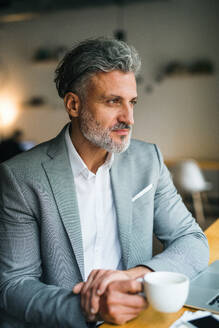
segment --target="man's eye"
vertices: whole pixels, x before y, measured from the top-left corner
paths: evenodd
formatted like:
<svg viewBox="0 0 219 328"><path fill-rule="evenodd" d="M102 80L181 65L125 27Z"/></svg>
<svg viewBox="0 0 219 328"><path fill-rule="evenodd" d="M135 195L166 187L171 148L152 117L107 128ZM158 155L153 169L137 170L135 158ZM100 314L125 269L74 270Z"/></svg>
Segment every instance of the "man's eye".
<svg viewBox="0 0 219 328"><path fill-rule="evenodd" d="M131 103L132 105L136 105L137 104L137 100L132 100Z"/></svg>
<svg viewBox="0 0 219 328"><path fill-rule="evenodd" d="M111 99L107 101L109 102L107 103L114 104L119 103L119 99Z"/></svg>

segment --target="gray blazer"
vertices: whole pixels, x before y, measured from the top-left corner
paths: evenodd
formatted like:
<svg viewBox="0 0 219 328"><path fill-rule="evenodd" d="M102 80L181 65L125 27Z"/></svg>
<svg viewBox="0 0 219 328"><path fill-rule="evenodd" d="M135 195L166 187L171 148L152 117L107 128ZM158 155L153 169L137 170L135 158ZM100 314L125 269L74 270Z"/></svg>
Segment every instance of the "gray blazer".
<svg viewBox="0 0 219 328"><path fill-rule="evenodd" d="M84 278L84 269L82 239L79 214L74 182L65 142L63 130L57 137L0 165L0 324L1 328L39 327L88 328L80 308L80 296L72 294L72 287ZM173 185L169 173L164 164L159 151L155 145L133 140L126 152L116 155L111 171L112 188L118 221L119 235L122 251L122 260L125 269L144 264L155 270L180 271L192 277L208 265L208 248L206 238L182 202ZM152 232L162 241L165 250L160 254L152 258Z"/></svg>

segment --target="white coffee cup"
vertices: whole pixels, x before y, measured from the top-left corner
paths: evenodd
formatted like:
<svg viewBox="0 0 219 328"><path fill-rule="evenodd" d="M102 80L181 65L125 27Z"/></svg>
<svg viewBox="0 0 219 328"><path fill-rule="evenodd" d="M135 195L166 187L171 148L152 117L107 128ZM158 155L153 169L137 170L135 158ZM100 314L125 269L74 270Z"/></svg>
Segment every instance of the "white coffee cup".
<svg viewBox="0 0 219 328"><path fill-rule="evenodd" d="M176 312L183 306L187 298L189 290L189 278L185 275L180 273L170 272L152 272L145 275L143 279L144 288L144 292L147 299L150 304L154 309L158 311L167 313Z"/></svg>

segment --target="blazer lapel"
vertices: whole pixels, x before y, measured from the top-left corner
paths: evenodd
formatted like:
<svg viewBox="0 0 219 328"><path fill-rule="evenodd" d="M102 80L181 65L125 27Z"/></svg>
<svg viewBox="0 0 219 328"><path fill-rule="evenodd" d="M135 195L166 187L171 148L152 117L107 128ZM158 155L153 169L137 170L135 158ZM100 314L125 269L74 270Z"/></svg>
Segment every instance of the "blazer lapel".
<svg viewBox="0 0 219 328"><path fill-rule="evenodd" d="M69 160L66 146L64 138L65 127L60 134L54 139L52 144L48 151L50 159L42 164L49 180L58 209L65 228L75 255L81 274L82 278L84 278L84 261L83 248L82 237L79 213L75 187L71 168Z"/></svg>
<svg viewBox="0 0 219 328"><path fill-rule="evenodd" d="M114 162L111 169L111 180L115 206L117 217L118 222L119 236L121 245L122 253L122 258L123 264L126 270L128 267L128 261L129 251L130 239L132 220L132 194L130 176L126 173L130 171L127 167L128 163L127 163L125 154L123 154L124 161L119 162L119 155L115 155Z"/></svg>

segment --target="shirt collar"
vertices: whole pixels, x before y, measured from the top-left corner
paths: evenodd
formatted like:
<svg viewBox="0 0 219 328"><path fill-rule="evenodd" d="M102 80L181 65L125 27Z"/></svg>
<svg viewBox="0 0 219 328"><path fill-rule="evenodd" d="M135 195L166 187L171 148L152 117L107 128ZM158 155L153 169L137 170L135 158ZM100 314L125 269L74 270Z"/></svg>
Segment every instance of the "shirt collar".
<svg viewBox="0 0 219 328"><path fill-rule="evenodd" d="M89 170L75 148L71 139L70 136L69 130L70 124L68 124L66 128L65 135L65 140L69 157L72 169L75 177L79 176L81 174L86 178L88 179L94 176L95 176L95 174ZM109 152L105 161L98 170L102 168L106 170L110 170L114 160L114 154Z"/></svg>

